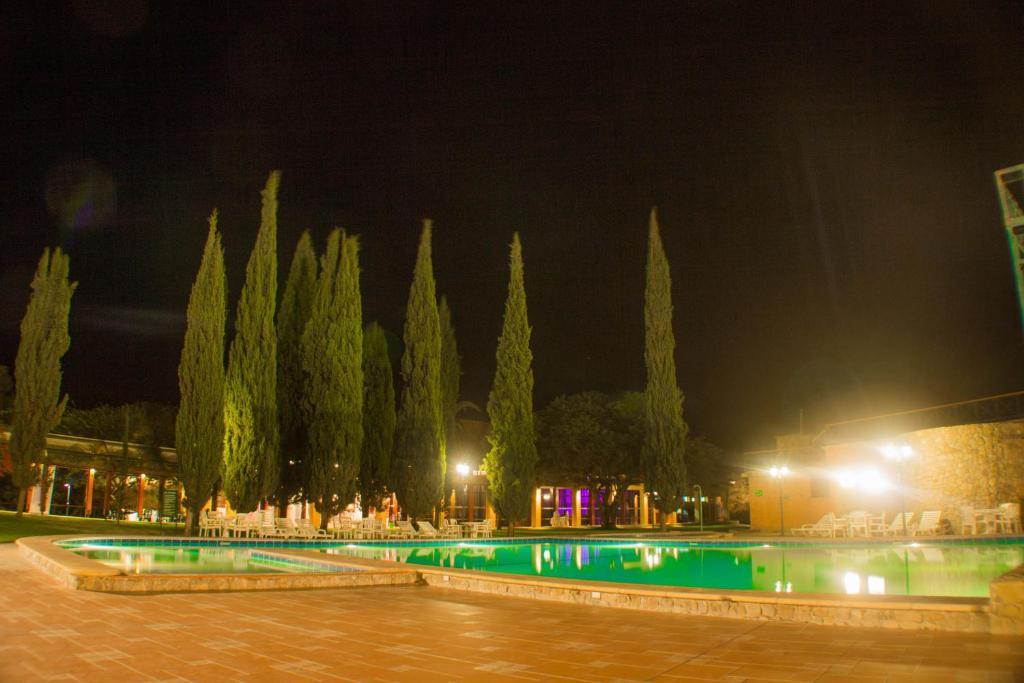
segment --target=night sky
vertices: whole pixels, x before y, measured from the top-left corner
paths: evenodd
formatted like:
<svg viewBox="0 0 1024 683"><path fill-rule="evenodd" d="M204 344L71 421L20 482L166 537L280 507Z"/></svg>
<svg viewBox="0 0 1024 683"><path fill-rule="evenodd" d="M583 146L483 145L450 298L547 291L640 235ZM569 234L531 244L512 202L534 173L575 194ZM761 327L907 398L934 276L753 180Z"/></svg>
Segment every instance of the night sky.
<svg viewBox="0 0 1024 683"><path fill-rule="evenodd" d="M486 405L507 285L508 244L517 229L523 238L538 408L560 393L638 389L643 386L642 300L648 212L657 204L672 273L679 375L690 429L735 450L769 445L771 435L797 430L801 408L808 425L1022 389L1024 350L1008 252L991 171L1024 161L1024 4L1018 2L328 3L273 2L150 3L109 1L68 3L6 2L0 9L0 116L4 121L0 165L0 362L12 366L31 273L44 245L60 245L70 251L75 294L64 386L78 406L142 399L177 402L176 366L184 331L184 312L212 207L220 208L233 309L259 221L259 192L270 169L282 168L279 250L282 285L298 234L309 228L321 249L328 230L339 225L362 236L364 315L400 335L421 218L435 220L434 262L439 291L450 299L463 359L464 398Z"/></svg>

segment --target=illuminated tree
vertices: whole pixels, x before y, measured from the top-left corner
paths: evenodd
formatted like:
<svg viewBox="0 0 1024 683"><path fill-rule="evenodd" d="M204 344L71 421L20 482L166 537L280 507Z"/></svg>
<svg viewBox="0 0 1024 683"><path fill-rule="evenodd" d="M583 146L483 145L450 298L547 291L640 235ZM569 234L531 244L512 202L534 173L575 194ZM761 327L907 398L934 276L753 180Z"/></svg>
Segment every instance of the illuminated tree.
<svg viewBox="0 0 1024 683"><path fill-rule="evenodd" d="M675 344L672 322L671 282L668 262L665 256L659 233L656 211L652 209L649 228L649 243L644 304L646 384L645 435L643 457L647 485L652 492L658 492L653 498L654 504L661 513L662 527L666 526L666 515L674 511L681 505L686 489L685 443L688 430L682 415L683 396L677 382L674 354Z"/></svg>
<svg viewBox="0 0 1024 683"><path fill-rule="evenodd" d="M46 462L46 437L60 419L67 402L67 396L61 397L61 359L69 347L68 319L72 296L78 284L68 281L69 259L60 249L44 250L31 284L32 293L20 329L21 336L15 362L15 388L10 446L13 483L19 488L17 514L22 515L29 487L35 484L39 471L38 466L43 465L44 479L49 468Z"/></svg>
<svg viewBox="0 0 1024 683"><path fill-rule="evenodd" d="M217 210L209 218L209 231L200 267L191 291L187 310L186 333L178 371L181 398L176 423L176 447L185 494L186 520L186 535L192 534L197 515L212 495L219 477L223 458L224 438L224 349L226 302L226 282L221 238L217 228Z"/></svg>
<svg viewBox="0 0 1024 683"><path fill-rule="evenodd" d="M441 336L431 257L431 222L426 220L422 231L407 308L404 335L405 349L402 360L403 391L398 419L396 461L393 471L402 507L411 518L429 518L441 498L446 465L442 443L443 437L440 375L441 367Z"/></svg>
<svg viewBox="0 0 1024 683"><path fill-rule="evenodd" d="M262 211L260 228L246 270L246 277L236 313L235 336L230 347L225 389L225 435L223 489L236 510L243 511L255 510L262 499L276 491L279 480L279 439L277 381L277 339L274 320L277 295L277 195L281 173L276 171L270 174L262 194Z"/></svg>
<svg viewBox="0 0 1024 683"><path fill-rule="evenodd" d="M278 313L278 367L277 376L278 410L280 429L280 477L279 502L283 507L301 493L304 479L304 464L308 453L307 431L301 406L304 390L301 350L302 335L311 314L317 279L317 262L310 235L307 230L301 236L295 250Z"/></svg>
<svg viewBox="0 0 1024 683"><path fill-rule="evenodd" d="M523 265L520 240L516 232L511 246L510 275L503 327L496 354L496 373L488 403L488 413L491 423L491 431L488 437L491 447L485 458L484 464L495 508L509 521L509 534L513 536L515 523L528 515L535 482L535 468L538 457L534 432L532 394L533 388L532 355L523 274Z"/></svg>
<svg viewBox="0 0 1024 683"><path fill-rule="evenodd" d="M360 461L359 486L361 503L364 511L367 511L371 502L376 503L386 491L394 443L396 421L395 396L392 368L388 352L387 340L382 328L375 322L369 325L364 334L363 370L364 376L363 440Z"/></svg>
<svg viewBox="0 0 1024 683"><path fill-rule="evenodd" d="M362 421L363 401L363 338L357 238L335 229L330 235L321 265L310 319L303 334L301 347L303 368L306 381L302 406L308 428L309 450L305 491L307 499L315 502L321 515L321 528L326 528L329 519L352 500L355 494L363 435Z"/></svg>
<svg viewBox="0 0 1024 683"><path fill-rule="evenodd" d="M438 308L441 337L441 361L440 378L442 413L446 459L450 455L455 431L455 420L459 407L459 398L461 367L461 360L458 352L455 331L452 323L451 314L446 298L442 295Z"/></svg>

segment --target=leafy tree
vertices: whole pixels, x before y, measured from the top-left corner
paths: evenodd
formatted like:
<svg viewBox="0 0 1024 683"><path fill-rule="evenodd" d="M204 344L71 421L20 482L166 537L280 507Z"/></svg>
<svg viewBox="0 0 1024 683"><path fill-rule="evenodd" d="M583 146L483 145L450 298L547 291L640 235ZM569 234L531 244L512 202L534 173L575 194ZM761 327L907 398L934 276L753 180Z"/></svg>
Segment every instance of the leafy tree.
<svg viewBox="0 0 1024 683"><path fill-rule="evenodd" d="M235 336L231 344L225 388L225 439L223 481L225 493L236 509L242 511L255 510L262 499L276 491L279 481L279 431L277 403L277 339L274 320L277 296L277 197L280 173L275 171L270 174L262 194L261 225L246 270L246 277L236 313Z"/></svg>
<svg viewBox="0 0 1024 683"><path fill-rule="evenodd" d="M539 454L538 471L544 478L587 487L601 495L603 527L614 528L614 508L620 493L643 478L639 455L643 442L643 395L631 392L615 399L599 392L584 392L556 398L536 416L538 450Z"/></svg>
<svg viewBox="0 0 1024 683"><path fill-rule="evenodd" d="M301 494L304 477L304 463L307 458L308 446L307 432L301 407L304 390L301 350L302 335L311 315L317 277L317 262L310 235L307 230L300 237L293 256L278 314L278 365L277 382L281 451L279 502L282 508Z"/></svg>
<svg viewBox="0 0 1024 683"><path fill-rule="evenodd" d="M311 316L302 338L302 358L306 384L303 408L308 426L309 452L305 495L316 504L321 514L321 526L325 529L330 518L354 498L363 436L362 422L363 400L363 339L357 239L336 229L329 237L326 252L323 256Z"/></svg>
<svg viewBox="0 0 1024 683"><path fill-rule="evenodd" d="M396 419L394 382L386 337L382 328L375 321L367 327L364 336L363 367L364 383L363 438L359 478L360 499L364 510L368 510L370 501L379 501L386 491L394 442Z"/></svg>
<svg viewBox="0 0 1024 683"><path fill-rule="evenodd" d="M461 367L461 359L458 353L455 331L452 323L451 314L446 298L442 295L438 309L441 334L441 362L440 377L442 413L446 459L450 455L456 428L456 416L460 407L459 398Z"/></svg>
<svg viewBox="0 0 1024 683"><path fill-rule="evenodd" d="M675 344L672 322L671 284L669 267L660 238L656 212L653 208L650 216L649 241L644 308L645 334L645 363L647 372L644 457L647 485L654 493L653 502L662 513L662 529L666 526L666 516L681 505L686 486L685 444L687 428L682 415L683 396L677 384L674 354Z"/></svg>
<svg viewBox="0 0 1024 683"><path fill-rule="evenodd" d="M392 470L402 507L413 519L429 517L441 498L446 466L445 454L442 447L443 433L440 375L441 369L441 336L431 256L431 222L426 219L422 230L408 303L404 332L405 350L402 359L402 375L404 382L401 405L398 417L396 463Z"/></svg>
<svg viewBox="0 0 1024 683"><path fill-rule="evenodd" d="M15 389L10 446L13 482L19 488L17 514L22 515L28 490L37 480L38 466L42 465L44 489L49 468L46 461L46 437L61 418L68 396L60 397L61 359L69 347L68 321L71 299L78 283L68 282L69 258L58 249L44 250L31 284L32 292L20 329L21 335L15 363Z"/></svg>
<svg viewBox="0 0 1024 683"><path fill-rule="evenodd" d="M199 512L213 494L222 464L224 441L224 343L226 296L226 284L221 237L217 229L217 213L215 209L209 220L209 231L200 267L191 291L187 312L187 326L178 372L181 398L176 423L176 447L185 494L186 520L186 535L191 535Z"/></svg>
<svg viewBox="0 0 1024 683"><path fill-rule="evenodd" d="M496 354L496 374L488 402L488 413L491 423L491 432L488 438L491 447L485 457L484 465L495 507L509 522L509 535L513 535L515 523L528 515L535 482L535 467L538 459L533 420L533 384L532 357L523 274L523 262L519 235L515 232L511 246L510 263L510 277L502 332Z"/></svg>

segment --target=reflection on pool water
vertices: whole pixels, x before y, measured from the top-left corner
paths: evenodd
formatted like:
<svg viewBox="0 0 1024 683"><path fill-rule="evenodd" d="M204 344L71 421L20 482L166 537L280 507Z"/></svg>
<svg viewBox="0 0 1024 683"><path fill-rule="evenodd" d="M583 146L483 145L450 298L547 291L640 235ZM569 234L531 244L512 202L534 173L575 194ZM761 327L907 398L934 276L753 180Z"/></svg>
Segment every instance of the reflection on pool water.
<svg viewBox="0 0 1024 683"><path fill-rule="evenodd" d="M115 568L126 574L181 573L272 573L310 571L308 567L254 554L250 549L234 547L221 548L201 547L163 547L143 546L121 547L95 547L83 546L70 549L77 554Z"/></svg>
<svg viewBox="0 0 1024 683"><path fill-rule="evenodd" d="M605 542L462 543L451 545L347 545L337 548L325 548L323 552L423 565L572 579L608 581L637 584L776 592L988 597L988 582L1024 562L1024 542L1012 543L945 544L900 542L891 544L778 546L769 544L744 546L716 546L708 544L611 543Z"/></svg>

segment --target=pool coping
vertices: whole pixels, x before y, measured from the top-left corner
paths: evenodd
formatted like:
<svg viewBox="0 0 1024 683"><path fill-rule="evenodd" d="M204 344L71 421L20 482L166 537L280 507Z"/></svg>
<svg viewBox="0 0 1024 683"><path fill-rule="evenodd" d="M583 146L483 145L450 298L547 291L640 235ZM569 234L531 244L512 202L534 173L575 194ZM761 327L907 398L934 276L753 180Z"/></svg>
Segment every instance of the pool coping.
<svg viewBox="0 0 1024 683"><path fill-rule="evenodd" d="M861 595L854 598L843 594L775 593L590 581L412 565L318 552L327 544L343 551L350 542L342 539L325 543L298 542L259 546L262 554L295 562L338 566L357 571L263 574L151 574L127 575L114 568L80 556L55 544L61 541L112 540L159 546L193 545L226 546L224 539L175 538L164 541L152 537L77 535L18 538L16 544L32 563L70 588L119 593L196 592L260 590L286 590L364 586L423 584L440 589L453 589L534 599L692 615L847 626L1024 635L1024 564L991 581L989 598ZM783 544L768 538L741 542L777 545L818 545L815 541ZM259 545L259 540L231 539L231 545ZM362 541L360 545L404 545L390 541ZM515 541L548 541L553 539L521 537ZM466 540L452 540L442 545L455 545ZM577 537L558 540L587 540Z"/></svg>

